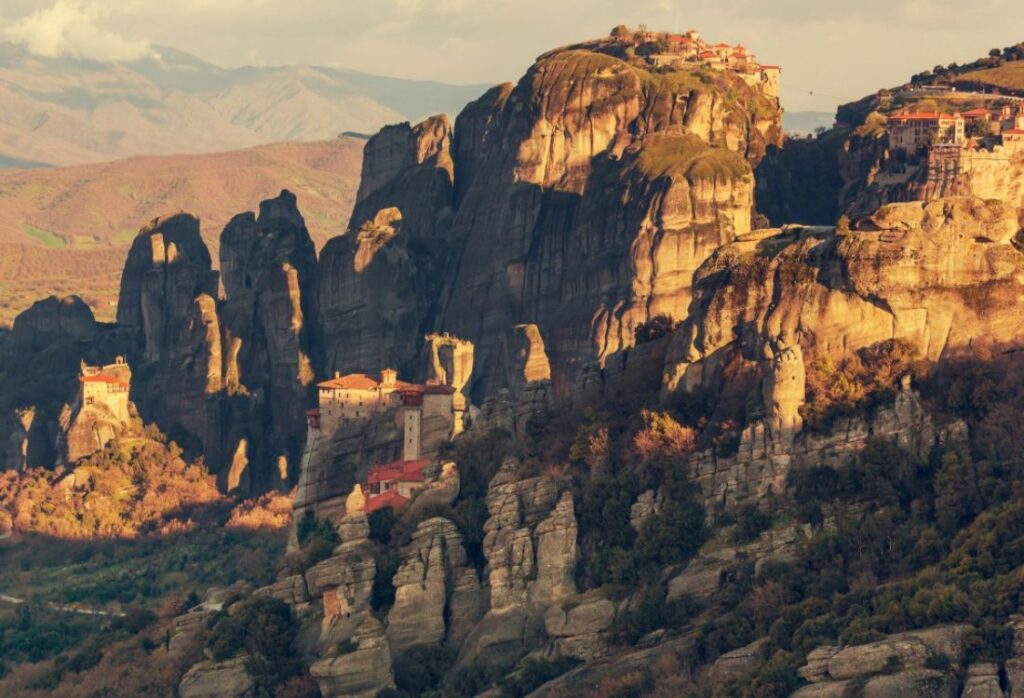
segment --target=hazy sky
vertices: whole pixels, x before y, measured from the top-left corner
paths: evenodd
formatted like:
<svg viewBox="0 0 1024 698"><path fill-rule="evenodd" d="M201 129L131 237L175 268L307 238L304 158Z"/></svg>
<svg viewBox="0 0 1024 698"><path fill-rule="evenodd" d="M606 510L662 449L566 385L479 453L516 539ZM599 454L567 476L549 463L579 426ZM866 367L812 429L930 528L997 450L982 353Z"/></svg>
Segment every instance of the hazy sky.
<svg viewBox="0 0 1024 698"><path fill-rule="evenodd" d="M150 44L174 46L221 65L301 63L329 65L379 74L460 83L516 81L536 55L552 47L605 34L613 25L645 23L653 29L680 30L696 28L711 40L746 44L764 62L782 65L783 104L787 109L832 111L837 103L857 98L880 87L903 82L914 72L954 61L962 62L1024 39L1024 4L1018 0L843 0L689 0L373 0L0 0L0 38L22 43L36 53L122 60L151 52Z"/></svg>

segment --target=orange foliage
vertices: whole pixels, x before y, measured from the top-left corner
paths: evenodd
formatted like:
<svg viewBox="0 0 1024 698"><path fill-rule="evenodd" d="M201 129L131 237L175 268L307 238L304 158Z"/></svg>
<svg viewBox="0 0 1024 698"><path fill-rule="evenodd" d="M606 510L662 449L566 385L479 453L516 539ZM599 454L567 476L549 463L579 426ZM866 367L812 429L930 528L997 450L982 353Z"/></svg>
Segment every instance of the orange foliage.
<svg viewBox="0 0 1024 698"><path fill-rule="evenodd" d="M71 539L133 537L148 531L189 530L188 513L197 506L221 501L214 479L201 462L186 463L175 446L145 439L131 439L115 443L81 461L73 471L33 469L20 473L10 471L0 474L0 509L12 518L14 529Z"/></svg>
<svg viewBox="0 0 1024 698"><path fill-rule="evenodd" d="M696 433L693 429L680 424L668 413L643 410L641 413L644 425L634 436L632 444L633 453L640 460L647 463L657 460L679 461L684 459L694 452L696 441Z"/></svg>
<svg viewBox="0 0 1024 698"><path fill-rule="evenodd" d="M227 528L264 529L278 529L287 526L291 519L292 507L295 491L288 494L276 492L270 492L256 498L243 501L233 508L227 524Z"/></svg>

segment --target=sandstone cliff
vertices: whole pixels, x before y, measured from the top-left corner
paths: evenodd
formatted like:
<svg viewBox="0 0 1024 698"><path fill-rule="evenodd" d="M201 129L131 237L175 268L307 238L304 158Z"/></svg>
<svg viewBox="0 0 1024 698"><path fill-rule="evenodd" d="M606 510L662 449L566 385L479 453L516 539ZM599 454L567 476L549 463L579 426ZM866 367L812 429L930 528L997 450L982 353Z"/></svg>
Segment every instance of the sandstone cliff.
<svg viewBox="0 0 1024 698"><path fill-rule="evenodd" d="M714 386L716 373L730 352L739 352L747 361L771 358L773 341L799 342L805 354L838 356L886 339L904 339L933 362L981 345L1014 346L1024 339L1024 327L1019 320L1021 272L1024 258L1012 242L1019 229L1015 210L1002 202L965 198L888 205L878 210L855 231L807 230L758 231L718 250L695 275L695 297L689 320L676 333L666 359L666 382L672 387Z"/></svg>
<svg viewBox="0 0 1024 698"><path fill-rule="evenodd" d="M517 325L531 323L545 346L556 391L567 394L582 361L599 360L633 343L633 328L657 313L683 317L689 304L691 274L716 247L749 230L753 203L751 167L780 136L778 107L730 72L710 76L693 69L654 73L589 44L544 54L516 86L497 86L460 113L453 132L443 119L385 129L366 145L363 182L348 233L330 242L323 255L318 293L329 369L376 369L383 359L402 368L418 356L424 330L439 329L472 341L476 347L471 394L478 398L508 387L503 366L504 337Z"/></svg>
<svg viewBox="0 0 1024 698"><path fill-rule="evenodd" d="M263 452L245 454L246 459L269 462L284 458L284 469L270 474L272 479L248 483L256 489L295 482L306 429L304 412L311 399L311 388L314 378L312 338L317 315L314 288L317 260L314 246L292 193L284 191L277 198L261 202L258 217L251 212L237 215L225 228L221 236L220 263L226 299L220 312L224 329L224 377L229 391L251 394L267 418L267 423L245 423L237 426L227 446L237 452L231 441L242 439L259 447ZM233 477L241 478L244 473L236 472Z"/></svg>

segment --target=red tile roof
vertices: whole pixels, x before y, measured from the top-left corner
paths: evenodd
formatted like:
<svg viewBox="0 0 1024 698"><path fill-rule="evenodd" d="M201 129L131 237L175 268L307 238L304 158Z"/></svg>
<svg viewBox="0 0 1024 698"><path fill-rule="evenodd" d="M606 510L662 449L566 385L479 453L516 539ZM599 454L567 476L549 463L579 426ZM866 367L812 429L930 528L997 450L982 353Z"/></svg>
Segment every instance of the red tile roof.
<svg viewBox="0 0 1024 698"><path fill-rule="evenodd" d="M125 387L130 387L127 382L118 377L107 374L97 374L99 375L81 376L79 378L80 382L86 383L86 382L114 384Z"/></svg>
<svg viewBox="0 0 1024 698"><path fill-rule="evenodd" d="M966 111L961 114L964 117L986 117L991 115L991 113L988 109L980 107Z"/></svg>
<svg viewBox="0 0 1024 698"><path fill-rule="evenodd" d="M365 374L355 373L331 379L317 384L320 388L343 389L368 390L376 390L380 384L379 378Z"/></svg>
<svg viewBox="0 0 1024 698"><path fill-rule="evenodd" d="M318 383L318 387L324 389L339 389L373 391L377 390L383 384L380 374L374 374L352 373ZM417 391L432 394L454 393L454 389L449 386L435 385L423 385L397 380L389 386L399 391Z"/></svg>
<svg viewBox="0 0 1024 698"><path fill-rule="evenodd" d="M370 485L389 481L412 482L424 482L423 471L429 463L429 459L419 459L407 461L396 461L387 464L375 466L370 469L367 480Z"/></svg>
<svg viewBox="0 0 1024 698"><path fill-rule="evenodd" d="M393 490L380 494L367 497L364 506L364 512L368 514L385 507L389 507L396 511L402 508L410 500Z"/></svg>
<svg viewBox="0 0 1024 698"><path fill-rule="evenodd" d="M1024 129L1010 129L1002 131L1002 134L1019 135L1024 136Z"/></svg>

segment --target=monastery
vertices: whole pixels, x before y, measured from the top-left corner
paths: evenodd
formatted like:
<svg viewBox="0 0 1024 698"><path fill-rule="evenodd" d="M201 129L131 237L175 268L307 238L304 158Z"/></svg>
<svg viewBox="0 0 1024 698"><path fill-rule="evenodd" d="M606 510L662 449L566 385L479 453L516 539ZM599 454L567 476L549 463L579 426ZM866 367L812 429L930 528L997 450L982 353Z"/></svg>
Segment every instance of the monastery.
<svg viewBox="0 0 1024 698"><path fill-rule="evenodd" d="M681 34L671 34L641 31L634 34L634 44L652 45L660 50L648 55L648 60L656 66L683 68L694 66L706 67L715 70L731 70L748 84L761 90L769 97L778 98L781 69L778 65L762 65L756 60L756 56L741 45L722 43L710 44L703 39L698 31L693 29Z"/></svg>
<svg viewBox="0 0 1024 698"><path fill-rule="evenodd" d="M101 366L91 366L82 362L79 378L80 387L77 402L78 406L104 408L117 420L127 423L129 419L129 396L132 373L123 356L118 356L113 364Z"/></svg>
<svg viewBox="0 0 1024 698"><path fill-rule="evenodd" d="M888 117L889 149L915 155L920 149L930 149L936 146L948 146L971 147L978 144L967 137L968 130L981 134L977 140L995 137L999 139L999 145L1015 145L1021 142L1024 135L1024 103L1015 107L1008 105L994 111L981 107L951 114L936 112L902 112Z"/></svg>
<svg viewBox="0 0 1024 698"><path fill-rule="evenodd" d="M318 384L318 407L307 412L310 429L327 436L332 435L342 423L356 421L365 422L375 415L392 414L397 425L403 429L402 461L419 460L424 450L424 422L441 426L447 439L461 432L465 408L464 401L455 400L455 391L451 386L432 384L416 384L399 380L395 369L384 369L378 376L359 373L343 375L338 374L332 379Z"/></svg>

